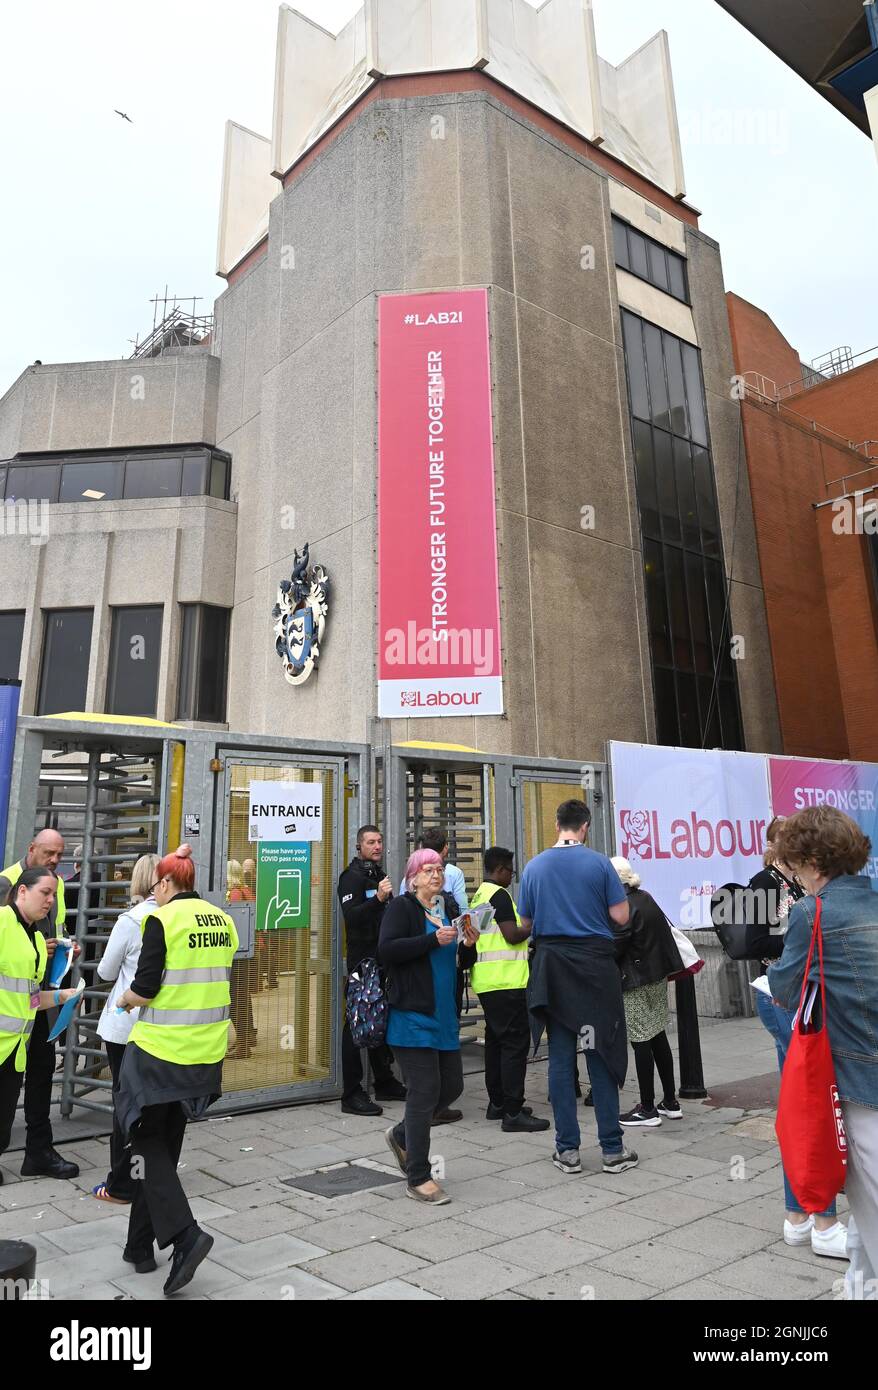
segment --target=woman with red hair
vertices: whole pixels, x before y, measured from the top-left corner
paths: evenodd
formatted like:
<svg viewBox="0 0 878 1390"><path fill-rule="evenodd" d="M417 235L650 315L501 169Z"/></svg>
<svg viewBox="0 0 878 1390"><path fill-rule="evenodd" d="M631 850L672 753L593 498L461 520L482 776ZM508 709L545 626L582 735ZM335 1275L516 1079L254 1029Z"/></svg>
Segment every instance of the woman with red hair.
<svg viewBox="0 0 878 1390"><path fill-rule="evenodd" d="M142 947L134 980L119 1000L119 1008L141 1010L128 1042L121 1070L117 1106L120 1127L130 1140L134 1192L124 1258L139 1273L154 1270L153 1241L163 1248L173 1244L172 1267L163 1292L170 1295L187 1285L214 1242L195 1222L177 1173L187 1120L200 1116L221 1094L222 1064L227 1048L230 1013L230 974L238 939L232 918L197 895L191 847L185 844L159 861L152 890L157 906L144 920Z"/></svg>

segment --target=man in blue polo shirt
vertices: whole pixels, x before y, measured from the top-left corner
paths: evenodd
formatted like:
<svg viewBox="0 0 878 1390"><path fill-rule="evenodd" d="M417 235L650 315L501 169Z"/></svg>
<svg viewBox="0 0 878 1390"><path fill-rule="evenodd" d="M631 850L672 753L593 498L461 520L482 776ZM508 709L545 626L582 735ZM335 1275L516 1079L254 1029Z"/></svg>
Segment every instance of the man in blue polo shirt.
<svg viewBox="0 0 878 1390"><path fill-rule="evenodd" d="M575 1088L577 1044L582 1038L592 1089L604 1172L619 1172L638 1164L637 1154L625 1149L619 1119L619 1087L623 1084L627 1067L627 1041L620 973L616 964L616 930L628 923L629 909L625 890L609 859L585 846L592 813L582 800L569 800L557 807L557 845L536 856L524 869L518 899L523 925L531 924L535 953L527 990L535 1044L547 1030L549 1054L548 1081L556 1128L555 1166L568 1175L581 1172Z"/></svg>

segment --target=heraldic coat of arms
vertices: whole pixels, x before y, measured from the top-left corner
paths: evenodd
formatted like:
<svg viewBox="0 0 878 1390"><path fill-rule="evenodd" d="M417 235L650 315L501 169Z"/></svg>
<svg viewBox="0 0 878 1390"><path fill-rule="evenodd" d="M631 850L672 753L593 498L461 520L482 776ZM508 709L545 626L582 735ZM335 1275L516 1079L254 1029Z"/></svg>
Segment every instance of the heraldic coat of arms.
<svg viewBox="0 0 878 1390"><path fill-rule="evenodd" d="M290 580L282 580L278 589L278 600L271 613L275 620L276 650L282 662L286 680L292 685L303 684L318 665L328 611L329 578L323 566L309 567L309 544L305 543L302 553L294 551L294 564Z"/></svg>

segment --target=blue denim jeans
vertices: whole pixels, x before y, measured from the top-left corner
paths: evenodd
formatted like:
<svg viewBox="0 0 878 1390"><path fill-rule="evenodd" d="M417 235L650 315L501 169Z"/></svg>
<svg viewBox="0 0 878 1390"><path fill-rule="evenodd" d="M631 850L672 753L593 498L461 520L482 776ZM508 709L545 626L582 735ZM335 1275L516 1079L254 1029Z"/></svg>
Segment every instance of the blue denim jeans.
<svg viewBox="0 0 878 1390"><path fill-rule="evenodd" d="M556 1148L559 1153L580 1149L581 1135L577 1115L575 1080L578 1036L552 1018L548 1022L548 1086L555 1120ZM597 1052L588 1050L585 1055L593 1095L600 1147L606 1155L619 1154L623 1149L623 1136L619 1121L619 1096L618 1087L602 1057Z"/></svg>
<svg viewBox="0 0 878 1390"><path fill-rule="evenodd" d="M792 1036L792 1023L795 1013L776 1004L766 995L762 991L756 990L755 995L758 1014L764 1025L774 1039L777 1053L779 1069L781 1073ZM784 1170L783 1176L786 1210L804 1214L803 1209L794 1195ZM829 1216L836 1216L836 1204L834 1200L822 1215Z"/></svg>

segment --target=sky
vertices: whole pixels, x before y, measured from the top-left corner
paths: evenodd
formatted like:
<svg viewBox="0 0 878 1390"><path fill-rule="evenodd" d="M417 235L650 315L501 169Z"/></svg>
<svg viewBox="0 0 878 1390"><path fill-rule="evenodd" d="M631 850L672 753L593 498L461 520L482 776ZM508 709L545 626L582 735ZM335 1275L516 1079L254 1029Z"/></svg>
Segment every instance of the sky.
<svg viewBox="0 0 878 1390"><path fill-rule="evenodd" d="M37 5L4 5L0 17L0 166L3 170L0 261L4 269L0 319L0 395L30 363L125 358L153 326L153 295L201 295L200 312L208 312L225 284L214 275L224 126L227 117L270 135L277 0L85 0L43 0ZM871 142L710 0L593 0L601 55L616 64L664 26L669 33L683 139L689 201L703 211L702 229L721 242L727 287L766 309L806 361L843 344L861 352L878 344L878 281L874 269L874 230L878 222L878 167ZM299 0L298 9L335 30L358 8L357 0Z"/></svg>

